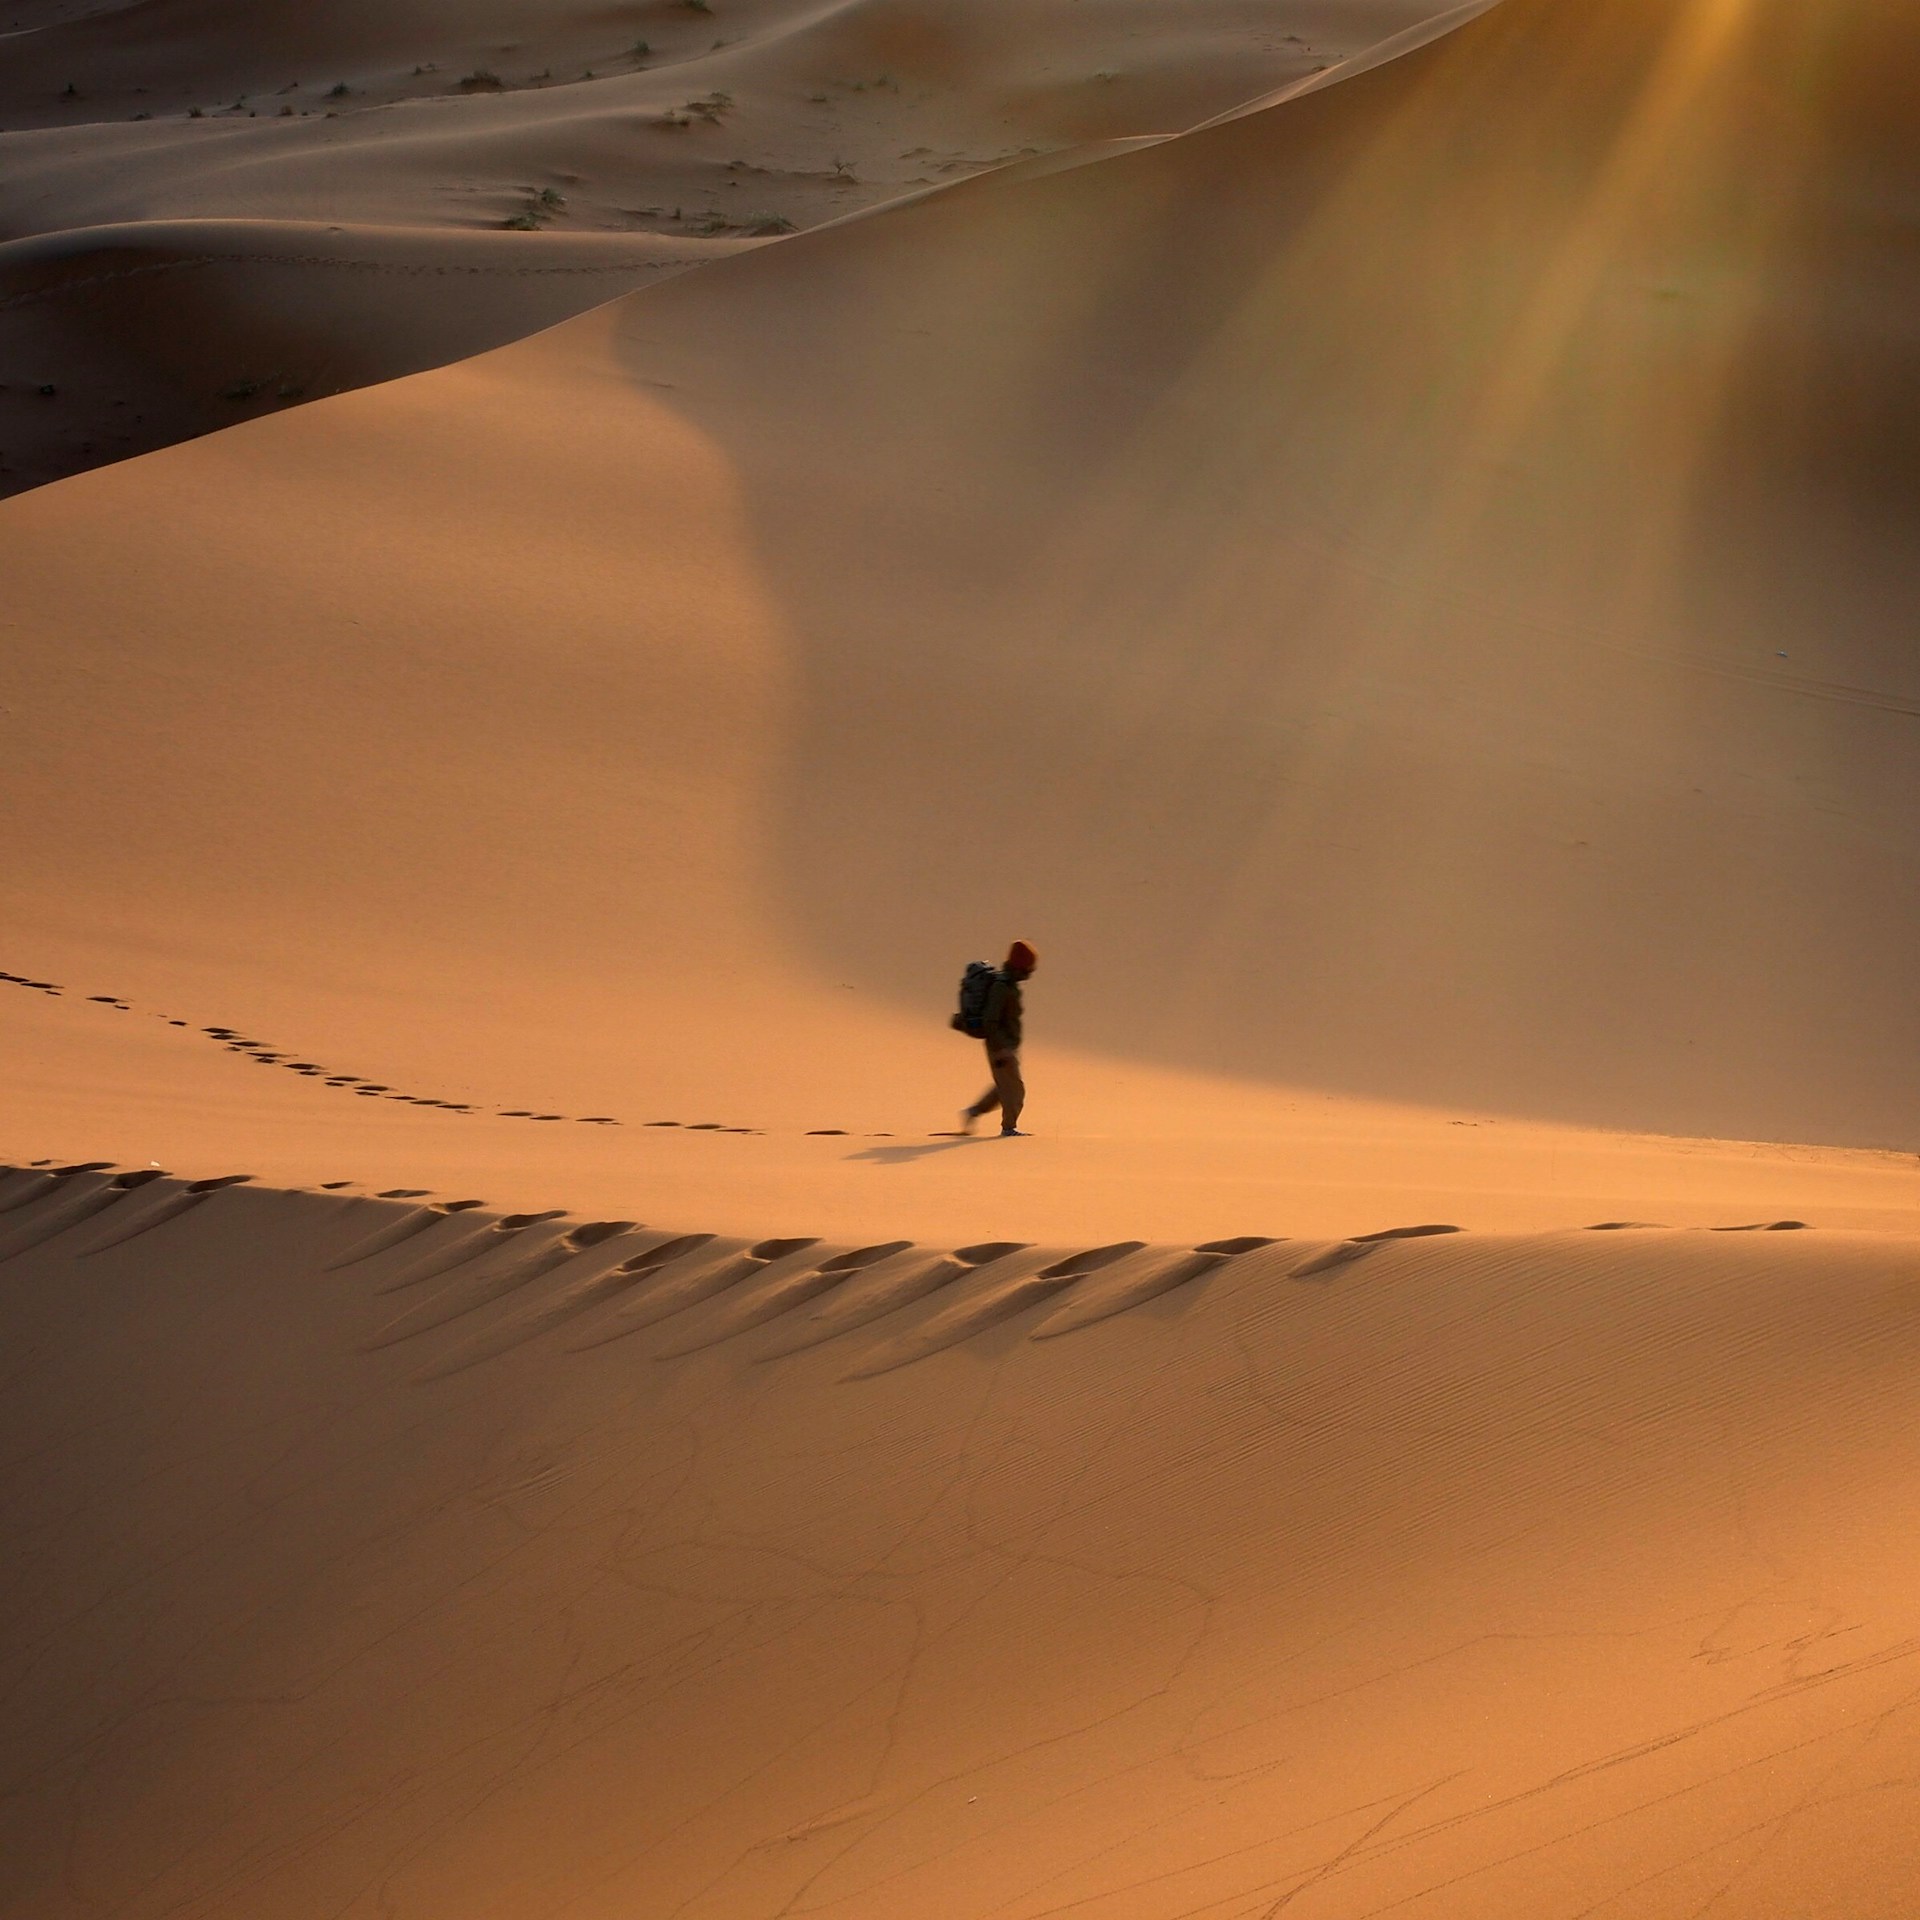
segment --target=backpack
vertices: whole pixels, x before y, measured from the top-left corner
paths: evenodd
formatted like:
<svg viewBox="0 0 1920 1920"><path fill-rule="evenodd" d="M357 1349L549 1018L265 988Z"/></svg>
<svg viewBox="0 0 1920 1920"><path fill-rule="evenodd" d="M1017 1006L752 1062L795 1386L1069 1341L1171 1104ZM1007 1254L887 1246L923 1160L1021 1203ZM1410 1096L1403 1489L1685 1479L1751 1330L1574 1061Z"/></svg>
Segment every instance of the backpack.
<svg viewBox="0 0 1920 1920"><path fill-rule="evenodd" d="M973 1038L984 1038L984 1022L990 993L998 977L998 969L982 960L968 962L959 986L957 1011L950 1023L954 1029Z"/></svg>

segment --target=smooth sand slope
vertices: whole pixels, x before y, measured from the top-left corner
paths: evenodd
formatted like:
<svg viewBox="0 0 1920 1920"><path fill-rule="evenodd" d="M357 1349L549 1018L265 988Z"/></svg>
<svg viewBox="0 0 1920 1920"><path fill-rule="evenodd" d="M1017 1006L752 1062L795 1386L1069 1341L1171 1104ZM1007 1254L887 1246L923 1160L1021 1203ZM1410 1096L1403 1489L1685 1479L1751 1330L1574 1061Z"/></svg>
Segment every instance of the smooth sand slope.
<svg viewBox="0 0 1920 1920"><path fill-rule="evenodd" d="M0 489L9 493L328 393L455 360L533 331L673 270L990 167L1103 139L1175 132L1371 45L1435 10L1424 0L804 0L650 0L614 8L529 0L479 7L415 0L381 6L166 0L83 8L20 1L0 17Z"/></svg>
<svg viewBox="0 0 1920 1920"><path fill-rule="evenodd" d="M942 1021L957 963L1018 927L1049 957L1034 992L1040 1041L1242 1078L1239 1090L1041 1070L1036 1122L1113 1135L1184 1132L1209 1107L1240 1137L1279 1133L1272 1083L1440 1114L1910 1149L1916 680L1910 654L1911 257L1885 239L1905 123L1878 109L1904 27L1883 9L1831 10L1815 64L1786 13L1650 4L1609 15L1512 1L1403 59L1194 136L1034 180L995 178L702 270L494 357L261 423L17 500L0 517L8 557L15 972L137 1004L138 1065L57 1072L63 1115L124 1127L127 1079L186 1075L166 1134L18 1144L179 1164L220 1156L273 1076L337 1154L371 1106L175 1039L162 1014L397 1092L540 1113L756 1127L920 1133L977 1077ZM442 1181L461 1152L293 1166L277 1121L258 1172ZM9 991L23 1042L110 1063L122 1045ZM525 1178L560 1182L575 1130L526 1146ZM472 1138L475 1118L439 1116L434 1139ZM1393 1182L1361 1140L1352 1178Z"/></svg>
<svg viewBox="0 0 1920 1920"><path fill-rule="evenodd" d="M1067 1248L1029 1248L965 1269L930 1249L814 1243L725 1282L734 1242L673 1254L679 1228L412 1216L405 1207L236 1189L193 1197L156 1181L81 1218L80 1176L4 1213L6 1619L0 1899L27 1916L644 1916L1152 1920L1489 1915L1521 1920L1893 1920L1910 1912L1919 1810L1911 1386L1920 1351L1910 1243L1836 1234L1455 1236L1403 1243L1318 1275L1296 1246L1247 1251L1104 1320L1068 1317L1168 1268L1178 1249L1145 1248L1075 1280Z"/></svg>
<svg viewBox="0 0 1920 1920"><path fill-rule="evenodd" d="M983 179L703 266L513 348L85 474L0 507L8 1156L31 1166L0 1186L6 1514L0 1897L22 1915L1111 1916L1894 1920L1911 1908L1915 1256L1913 466L1912 23L1893 7L1758 0L1507 0L1424 47L1173 141ZM1031 1141L935 1139L980 1069L943 1023L957 966L1017 931L1038 944Z"/></svg>

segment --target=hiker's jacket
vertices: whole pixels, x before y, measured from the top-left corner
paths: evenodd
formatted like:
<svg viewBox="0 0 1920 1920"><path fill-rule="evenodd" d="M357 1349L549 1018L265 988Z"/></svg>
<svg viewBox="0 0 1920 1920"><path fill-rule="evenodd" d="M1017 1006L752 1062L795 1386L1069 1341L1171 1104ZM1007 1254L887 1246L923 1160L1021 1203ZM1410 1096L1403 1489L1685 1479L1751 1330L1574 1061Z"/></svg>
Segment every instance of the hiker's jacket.
<svg viewBox="0 0 1920 1920"><path fill-rule="evenodd" d="M982 1037L990 1051L1014 1051L1019 1049L1022 1039L1022 997L1020 983L1003 969L996 969L996 979L989 988L981 1025Z"/></svg>

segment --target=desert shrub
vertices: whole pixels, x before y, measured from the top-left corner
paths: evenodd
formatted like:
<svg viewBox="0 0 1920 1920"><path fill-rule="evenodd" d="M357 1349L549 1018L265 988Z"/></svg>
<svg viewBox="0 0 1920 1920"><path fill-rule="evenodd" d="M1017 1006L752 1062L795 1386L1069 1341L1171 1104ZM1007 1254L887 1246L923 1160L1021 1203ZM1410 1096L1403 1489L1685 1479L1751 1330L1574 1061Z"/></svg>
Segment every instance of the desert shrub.
<svg viewBox="0 0 1920 1920"><path fill-rule="evenodd" d="M503 229L513 231L537 231L566 205L565 196L551 186L538 189L529 189L526 206L502 222Z"/></svg>

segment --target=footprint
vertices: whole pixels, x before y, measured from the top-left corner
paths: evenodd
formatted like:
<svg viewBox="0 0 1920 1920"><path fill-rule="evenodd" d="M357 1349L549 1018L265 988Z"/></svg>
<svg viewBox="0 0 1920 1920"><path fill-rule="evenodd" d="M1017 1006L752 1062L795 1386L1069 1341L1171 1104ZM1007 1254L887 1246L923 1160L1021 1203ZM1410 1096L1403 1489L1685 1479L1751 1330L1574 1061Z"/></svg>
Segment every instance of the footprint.
<svg viewBox="0 0 1920 1920"><path fill-rule="evenodd" d="M497 1221L455 1237L450 1244L426 1254L382 1284L379 1290L383 1294L404 1290L490 1256L528 1230L564 1216L563 1208L541 1212L506 1215Z"/></svg>
<svg viewBox="0 0 1920 1920"><path fill-rule="evenodd" d="M1808 1223L1795 1219L1784 1219L1771 1221L1747 1223L1710 1229L1721 1232L1781 1231L1806 1230Z"/></svg>
<svg viewBox="0 0 1920 1920"><path fill-rule="evenodd" d="M621 1272L636 1277L651 1274L710 1245L716 1237L713 1233L694 1233L673 1237L631 1257L622 1265Z"/></svg>
<svg viewBox="0 0 1920 1920"><path fill-rule="evenodd" d="M713 1233L697 1233L673 1237L631 1257L616 1270L624 1277L635 1280L650 1276L677 1262L711 1246L716 1237Z"/></svg>
<svg viewBox="0 0 1920 1920"><path fill-rule="evenodd" d="M161 1197L158 1202L78 1249L76 1257L89 1257L130 1241L180 1218L208 1202L215 1194L250 1180L251 1176L233 1175L194 1182Z"/></svg>
<svg viewBox="0 0 1920 1920"><path fill-rule="evenodd" d="M922 1264L857 1278L835 1292L829 1302L809 1316L784 1339L755 1356L761 1360L771 1360L818 1345L863 1327L991 1265L1030 1252L1032 1243L999 1241L961 1247Z"/></svg>
<svg viewBox="0 0 1920 1920"><path fill-rule="evenodd" d="M623 1220L585 1223L550 1239L546 1244L489 1272L463 1278L414 1308L410 1309L361 1344L366 1350L390 1345L458 1319L536 1280L573 1259L576 1255L630 1232L638 1223Z"/></svg>
<svg viewBox="0 0 1920 1920"><path fill-rule="evenodd" d="M1289 1269L1288 1278L1302 1279L1316 1276L1360 1259L1377 1250L1378 1243L1355 1240L1339 1242Z"/></svg>
<svg viewBox="0 0 1920 1920"><path fill-rule="evenodd" d="M322 1271L339 1271L403 1244L438 1224L446 1216L441 1209L434 1207L410 1208L398 1217L351 1246L346 1252L323 1266ZM395 1199L401 1195L389 1193L378 1197Z"/></svg>
<svg viewBox="0 0 1920 1920"><path fill-rule="evenodd" d="M839 1128L809 1129L806 1137L847 1137L847 1130Z"/></svg>
<svg viewBox="0 0 1920 1920"><path fill-rule="evenodd" d="M7 1170L4 1181L0 1181L0 1216L30 1204L55 1188L60 1178L44 1160L22 1167L12 1167Z"/></svg>
<svg viewBox="0 0 1920 1920"><path fill-rule="evenodd" d="M919 1326L888 1343L843 1377L850 1380L872 1377L908 1365L963 1342L1044 1301L1081 1278L1141 1250L1145 1243L1127 1240L1069 1255L1034 1273L1014 1276L943 1307Z"/></svg>
<svg viewBox="0 0 1920 1920"><path fill-rule="evenodd" d="M644 1291L595 1337L579 1343L583 1346L600 1344L646 1328L712 1298L743 1281L766 1274L779 1263L802 1255L819 1244L816 1238L769 1239L744 1247L738 1240L723 1244L716 1260Z"/></svg>
<svg viewBox="0 0 1920 1920"><path fill-rule="evenodd" d="M5 1215L29 1204L51 1189L57 1177L49 1172L27 1169L15 1169L10 1177L9 1183L18 1182L12 1191L0 1190L0 1215Z"/></svg>
<svg viewBox="0 0 1920 1920"><path fill-rule="evenodd" d="M166 1177L158 1168L111 1176L90 1172L76 1173L21 1210L13 1229L0 1237L0 1264L11 1260L119 1203L143 1186Z"/></svg>
<svg viewBox="0 0 1920 1920"><path fill-rule="evenodd" d="M1461 1232L1459 1227L1447 1224L1424 1224L1406 1227L1387 1229L1352 1237L1325 1250L1289 1270L1288 1277L1296 1279L1311 1277L1330 1271L1364 1257L1390 1241Z"/></svg>
<svg viewBox="0 0 1920 1920"><path fill-rule="evenodd" d="M1593 1231L1664 1230L1661 1223L1626 1220L1595 1223L1584 1230Z"/></svg>
<svg viewBox="0 0 1920 1920"><path fill-rule="evenodd" d="M470 1115L481 1110L477 1105L399 1091L386 1083L366 1082L356 1075L330 1073L321 1062L295 1059L292 1055L223 1025L202 1025L197 1031L258 1064L280 1066L304 1077L319 1078L329 1087L349 1089L360 1097L379 1097L432 1110ZM614 1127L626 1124L614 1115L570 1116L559 1113L494 1108L498 1116L551 1124L568 1123ZM59 985L0 970L0 981L57 995L64 991ZM135 1006L115 994L102 993L86 996L90 1002L132 1012ZM749 1134L758 1129L699 1122L694 1130ZM189 1021L155 1013L150 1016L186 1031ZM680 1125L672 1120L646 1123L657 1126Z"/></svg>
<svg viewBox="0 0 1920 1920"><path fill-rule="evenodd" d="M1268 1237L1244 1236L1203 1243L1185 1254L1148 1261L1144 1266L1122 1265L1110 1277L1075 1291L1068 1301L1031 1331L1031 1339L1054 1338L1099 1322L1187 1284L1247 1253L1280 1243Z"/></svg>
<svg viewBox="0 0 1920 1920"><path fill-rule="evenodd" d="M912 1241L898 1240L853 1249L825 1260L809 1269L780 1276L761 1288L735 1290L738 1296L697 1336L681 1344L664 1349L655 1357L665 1359L696 1351L741 1334L789 1312L846 1283L855 1274L887 1263L912 1249Z"/></svg>
<svg viewBox="0 0 1920 1920"><path fill-rule="evenodd" d="M478 1335L419 1378L446 1376L530 1342L546 1331L624 1293L670 1265L710 1244L712 1234L679 1235L659 1242L609 1268L591 1269L531 1307ZM617 1255L620 1248L607 1249Z"/></svg>

